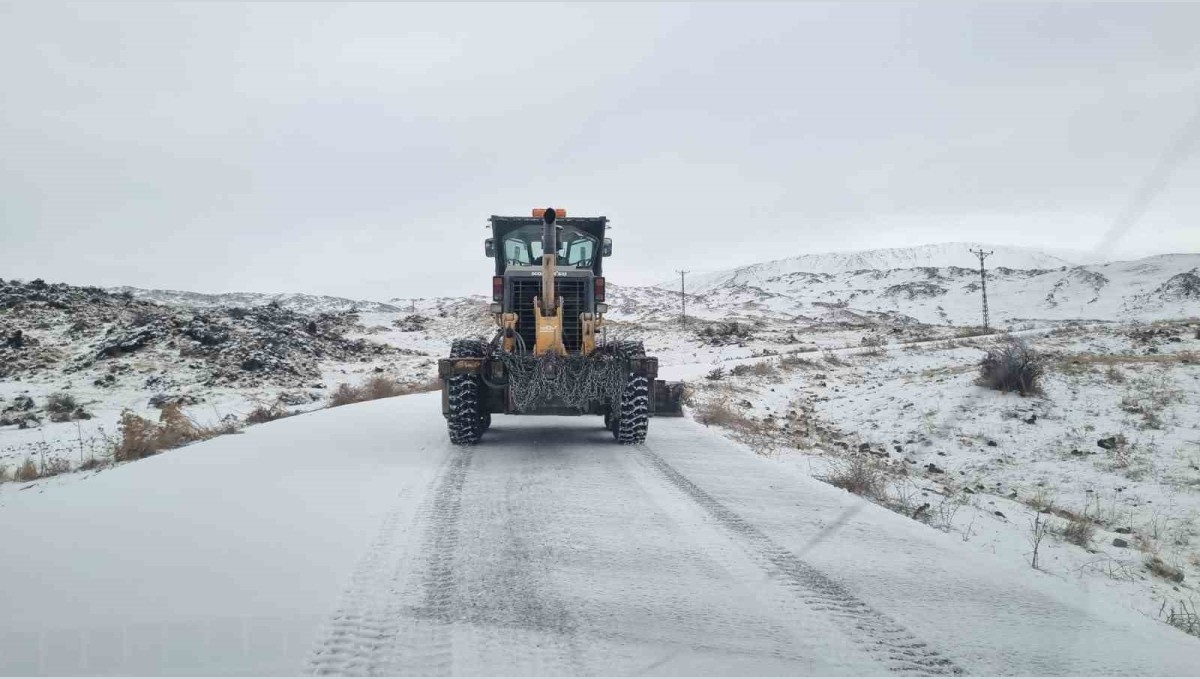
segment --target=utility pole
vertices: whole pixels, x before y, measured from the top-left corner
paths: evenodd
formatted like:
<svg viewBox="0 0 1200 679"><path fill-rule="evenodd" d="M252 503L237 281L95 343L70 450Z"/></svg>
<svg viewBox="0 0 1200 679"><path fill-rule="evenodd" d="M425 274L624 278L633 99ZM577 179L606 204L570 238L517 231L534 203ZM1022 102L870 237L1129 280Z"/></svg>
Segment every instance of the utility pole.
<svg viewBox="0 0 1200 679"><path fill-rule="evenodd" d="M980 262L980 270L982 298L983 326L985 331L989 330L989 315L986 286L986 280L985 259L994 252L988 251L970 249L970 252L978 257Z"/></svg>
<svg viewBox="0 0 1200 679"><path fill-rule="evenodd" d="M681 278L681 325L686 327L686 307L685 284L685 275L690 271L677 270Z"/></svg>

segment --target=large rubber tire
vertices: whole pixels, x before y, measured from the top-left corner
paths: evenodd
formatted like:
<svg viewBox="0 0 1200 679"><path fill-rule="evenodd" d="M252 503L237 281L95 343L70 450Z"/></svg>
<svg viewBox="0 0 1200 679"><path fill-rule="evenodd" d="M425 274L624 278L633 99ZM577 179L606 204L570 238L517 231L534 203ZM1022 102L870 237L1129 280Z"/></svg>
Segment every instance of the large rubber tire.
<svg viewBox="0 0 1200 679"><path fill-rule="evenodd" d="M455 375L448 378L449 404L450 413L447 418L449 437L452 443L458 445L472 445L478 442L490 423L490 413L481 412L481 384L477 377L470 375ZM486 353L486 345L483 341L459 339L453 341L450 354L450 358L484 357Z"/></svg>
<svg viewBox="0 0 1200 679"><path fill-rule="evenodd" d="M625 445L643 444L647 434L650 412L649 377L630 374L622 393L618 411L612 418L612 431L618 443ZM618 355L629 358L645 356L644 348L641 342L626 341L613 348Z"/></svg>

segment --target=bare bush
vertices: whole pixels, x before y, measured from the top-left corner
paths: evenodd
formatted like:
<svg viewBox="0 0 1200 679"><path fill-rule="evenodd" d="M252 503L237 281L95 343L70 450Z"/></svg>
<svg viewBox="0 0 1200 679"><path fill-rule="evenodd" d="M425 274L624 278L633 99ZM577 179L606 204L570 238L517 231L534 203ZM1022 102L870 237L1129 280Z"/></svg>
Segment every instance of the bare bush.
<svg viewBox="0 0 1200 679"><path fill-rule="evenodd" d="M1194 602L1190 608L1186 602L1180 601L1178 609L1173 603L1168 612L1166 601L1160 614L1166 611L1165 619L1167 623L1191 635L1200 637L1200 618Z"/></svg>
<svg viewBox="0 0 1200 679"><path fill-rule="evenodd" d="M785 355L780 360L780 368L789 371L804 368L811 368L816 366L816 363L812 360L795 355Z"/></svg>
<svg viewBox="0 0 1200 679"><path fill-rule="evenodd" d="M1183 581L1184 576L1181 570L1165 562L1159 556L1149 555L1144 562L1145 567L1153 574L1167 580L1178 583Z"/></svg>
<svg viewBox="0 0 1200 679"><path fill-rule="evenodd" d="M359 402L363 400L362 393L362 389L347 383L341 383L328 398L328 407L336 407Z"/></svg>
<svg viewBox="0 0 1200 679"><path fill-rule="evenodd" d="M715 367L706 374L705 378L712 381L719 381L725 377L725 369L722 367Z"/></svg>
<svg viewBox="0 0 1200 679"><path fill-rule="evenodd" d="M1091 543L1095 533L1095 525L1091 522L1083 518L1076 518L1069 521L1061 530L1061 535L1064 540L1081 547L1088 548Z"/></svg>
<svg viewBox="0 0 1200 679"><path fill-rule="evenodd" d="M887 339L881 335L868 335L862 339L861 346L865 347L867 351L863 352L865 355L878 357L886 355Z"/></svg>
<svg viewBox="0 0 1200 679"><path fill-rule="evenodd" d="M993 332L980 326L964 326L956 329L954 335L958 338L968 338L987 335Z"/></svg>
<svg viewBox="0 0 1200 679"><path fill-rule="evenodd" d="M66 422L79 419L91 419L92 415L86 412L82 406L70 393L60 392L49 395L45 408L52 422Z"/></svg>
<svg viewBox="0 0 1200 679"><path fill-rule="evenodd" d="M885 500L887 495L887 475L878 460L869 454L856 454L844 459L837 460L833 468L824 476L820 480L858 495L877 500Z"/></svg>
<svg viewBox="0 0 1200 679"><path fill-rule="evenodd" d="M838 354L827 350L822 353L823 360L829 365L839 367L844 367L850 365L848 361Z"/></svg>
<svg viewBox="0 0 1200 679"><path fill-rule="evenodd" d="M980 374L977 384L1003 392L1015 391L1024 396L1039 392L1039 379L1043 373L1043 367L1040 355L1019 338L1012 338L1003 345L988 350L979 365Z"/></svg>
<svg viewBox="0 0 1200 679"><path fill-rule="evenodd" d="M749 324L736 321L712 324L703 326L697 333L699 340L704 344L716 346L741 343L753 338L753 327Z"/></svg>
<svg viewBox="0 0 1200 679"><path fill-rule="evenodd" d="M727 400L702 403L696 410L696 420L707 426L719 426L730 430L734 437L754 450L758 454L768 456L772 455L786 442L786 438L771 418L759 420L745 414L742 410L731 407Z"/></svg>
<svg viewBox="0 0 1200 679"><path fill-rule="evenodd" d="M372 400L432 391L440 388L440 382L436 380L421 382L400 383L394 378L381 375L377 375L369 378L359 385L353 385L345 383L340 384L328 398L328 407L334 407Z"/></svg>
<svg viewBox="0 0 1200 679"><path fill-rule="evenodd" d="M113 446L112 455L114 460L120 462L138 460L168 449L176 448L194 442L240 431L236 423L228 422L214 426L201 426L184 414L179 404L167 404L161 410L158 424L127 410L123 411L118 426L118 437Z"/></svg>
<svg viewBox="0 0 1200 679"><path fill-rule="evenodd" d="M70 394L65 392L59 392L50 395L47 399L45 407L46 411L52 414L68 414L75 410L79 405L75 398Z"/></svg>
<svg viewBox="0 0 1200 679"><path fill-rule="evenodd" d="M1164 423L1160 414L1183 399L1183 392L1165 371L1156 374L1134 380L1120 402L1120 408L1126 412L1138 415L1142 418L1142 427L1149 429L1161 429Z"/></svg>
<svg viewBox="0 0 1200 679"><path fill-rule="evenodd" d="M778 376L778 370L774 363L767 361L761 361L753 364L745 364L734 366L730 371L730 376L740 376L773 377Z"/></svg>
<svg viewBox="0 0 1200 679"><path fill-rule="evenodd" d="M26 458L22 464L18 466L14 473L14 480L21 482L35 480L39 477L39 472L37 466L31 458Z"/></svg>
<svg viewBox="0 0 1200 679"><path fill-rule="evenodd" d="M1042 519L1042 515L1039 511L1031 523L1032 532L1028 539L1032 547L1031 566L1034 570L1039 568L1039 560L1040 546L1048 531L1048 525L1046 521Z"/></svg>
<svg viewBox="0 0 1200 679"><path fill-rule="evenodd" d="M258 404L247 415L245 420L248 425L259 424L285 418L291 415L280 403L270 404Z"/></svg>

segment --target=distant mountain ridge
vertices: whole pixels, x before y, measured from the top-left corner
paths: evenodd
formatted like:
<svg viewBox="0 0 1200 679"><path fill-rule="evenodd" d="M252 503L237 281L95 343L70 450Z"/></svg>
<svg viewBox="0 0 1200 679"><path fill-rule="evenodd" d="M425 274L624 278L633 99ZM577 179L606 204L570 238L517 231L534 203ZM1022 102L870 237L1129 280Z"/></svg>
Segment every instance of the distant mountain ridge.
<svg viewBox="0 0 1200 679"><path fill-rule="evenodd" d="M904 248L891 248L841 252L806 254L708 273L695 274L687 280L688 291L702 292L729 285L755 285L765 280L792 273L838 274L869 270L884 271L917 268L978 267L977 259L970 252L971 248L994 252L987 260L989 268L1005 268L1021 270L1046 270L1077 266L1077 262L1033 248L962 242L923 245ZM679 290L678 280L659 284L665 288Z"/></svg>

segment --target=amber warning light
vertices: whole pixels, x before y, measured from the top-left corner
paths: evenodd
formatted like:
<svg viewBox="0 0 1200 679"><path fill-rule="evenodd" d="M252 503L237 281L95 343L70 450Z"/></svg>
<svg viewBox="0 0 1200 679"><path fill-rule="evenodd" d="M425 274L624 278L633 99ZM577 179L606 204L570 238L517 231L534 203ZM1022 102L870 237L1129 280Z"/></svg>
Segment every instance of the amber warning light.
<svg viewBox="0 0 1200 679"><path fill-rule="evenodd" d="M535 218L544 218L545 214L549 208L534 208L531 215ZM566 210L561 208L551 208L555 211L556 218L565 218L567 214Z"/></svg>

